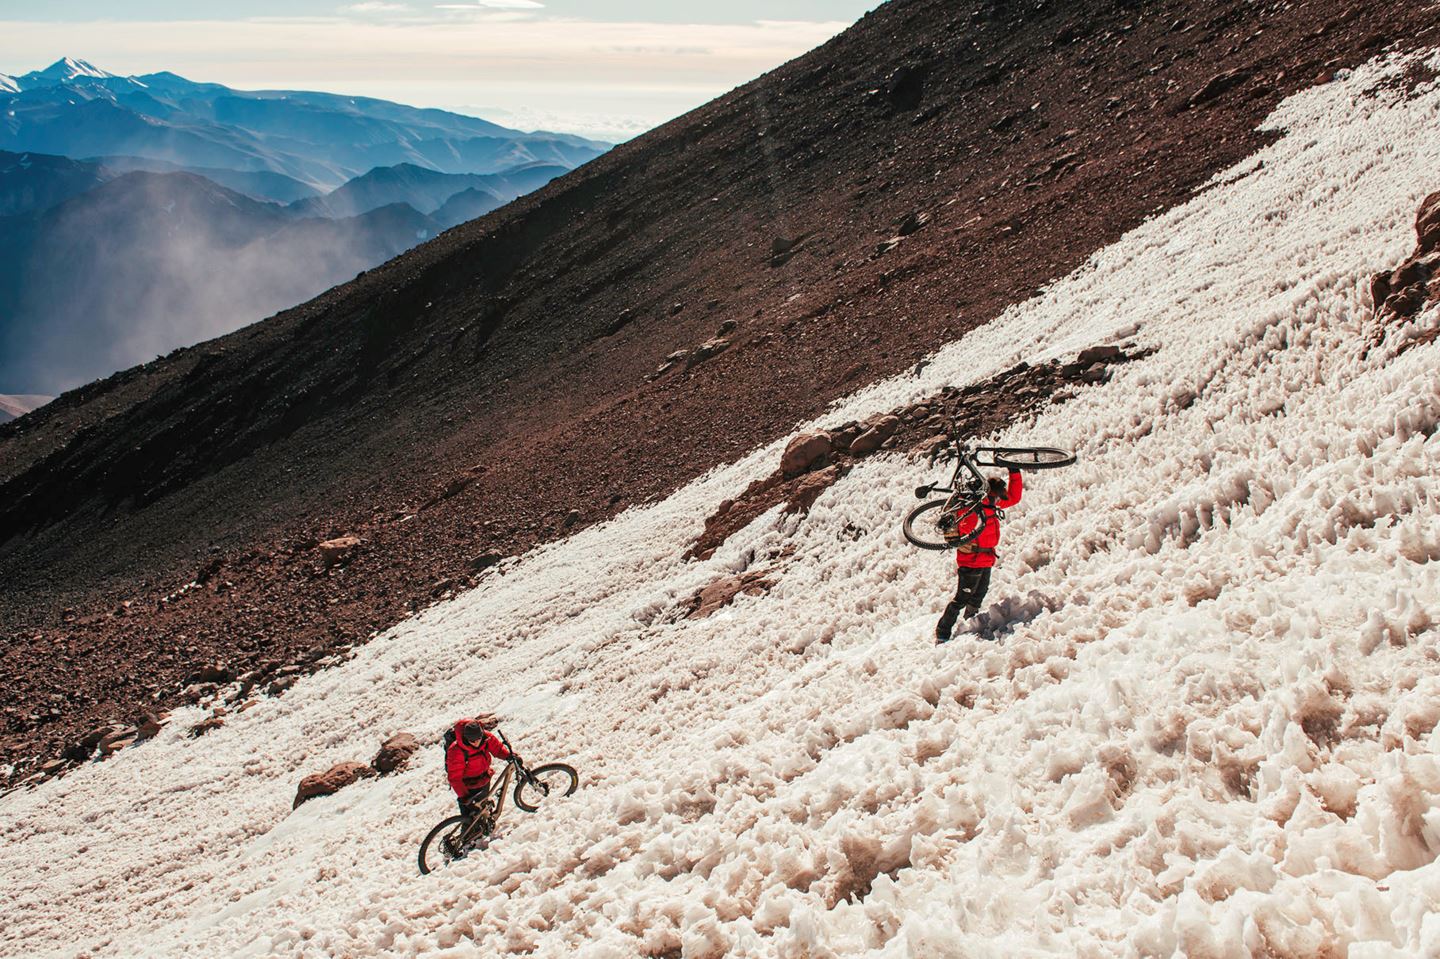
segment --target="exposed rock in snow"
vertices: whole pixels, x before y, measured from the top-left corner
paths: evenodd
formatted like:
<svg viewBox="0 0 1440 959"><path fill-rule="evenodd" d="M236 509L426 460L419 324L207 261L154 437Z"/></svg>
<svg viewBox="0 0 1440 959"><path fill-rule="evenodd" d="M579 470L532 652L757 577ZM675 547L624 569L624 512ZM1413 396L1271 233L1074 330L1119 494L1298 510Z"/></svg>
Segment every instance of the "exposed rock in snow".
<svg viewBox="0 0 1440 959"><path fill-rule="evenodd" d="M332 794L364 778L370 778L377 775L377 770L368 765L352 761L339 763L322 773L311 774L304 777L299 785L291 808L297 808L308 799Z"/></svg>
<svg viewBox="0 0 1440 959"><path fill-rule="evenodd" d="M381 775L392 773L404 767L409 761L412 755L421 747L415 735L405 732L400 732L386 739L370 765Z"/></svg>
<svg viewBox="0 0 1440 959"><path fill-rule="evenodd" d="M781 459L781 471L787 477L793 477L808 471L814 466L822 462L831 453L832 445L830 434L823 431L802 433L787 445Z"/></svg>
<svg viewBox="0 0 1440 959"><path fill-rule="evenodd" d="M1416 222L1416 229L1419 249L1422 254L1433 252L1440 248L1440 191L1429 195L1422 203L1417 213Z"/></svg>
<svg viewBox="0 0 1440 959"><path fill-rule="evenodd" d="M872 422L866 424L862 431L849 445L847 451L855 456L864 456L879 449L883 443L896 433L901 424L899 418L892 415L878 417Z"/></svg>

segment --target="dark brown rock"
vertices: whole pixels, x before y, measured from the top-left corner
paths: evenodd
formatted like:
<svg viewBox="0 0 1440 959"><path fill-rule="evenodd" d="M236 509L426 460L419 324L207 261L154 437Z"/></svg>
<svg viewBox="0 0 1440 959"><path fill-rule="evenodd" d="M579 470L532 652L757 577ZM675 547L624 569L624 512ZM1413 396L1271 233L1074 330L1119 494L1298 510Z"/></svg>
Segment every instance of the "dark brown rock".
<svg viewBox="0 0 1440 959"><path fill-rule="evenodd" d="M1250 76L1252 71L1248 69L1233 69L1218 73L1209 78L1186 102L1186 108L1192 108L1205 104L1240 85Z"/></svg>
<svg viewBox="0 0 1440 959"><path fill-rule="evenodd" d="M347 535L322 542L318 544L323 565L327 568L337 565L347 560L358 550L362 542L357 536Z"/></svg>
<svg viewBox="0 0 1440 959"><path fill-rule="evenodd" d="M1392 292L1389 273L1377 273L1372 276L1370 284L1370 291L1371 301L1375 308L1379 308Z"/></svg>
<svg viewBox="0 0 1440 959"><path fill-rule="evenodd" d="M492 551L488 551L478 555L471 560L469 564L472 570L479 572L487 569L500 563L505 558L503 554Z"/></svg>
<svg viewBox="0 0 1440 959"><path fill-rule="evenodd" d="M1384 303L1384 308L1392 313L1401 316L1413 316L1423 306L1426 296L1426 291L1424 287L1416 285L1401 290L1388 297Z"/></svg>
<svg viewBox="0 0 1440 959"><path fill-rule="evenodd" d="M137 741L142 741L154 738L162 730L167 717L163 715L156 715L152 714L146 716L137 729Z"/></svg>
<svg viewBox="0 0 1440 959"><path fill-rule="evenodd" d="M786 512L807 512L821 494L838 480L841 474L837 466L831 465L822 470L803 476L791 491L787 499Z"/></svg>
<svg viewBox="0 0 1440 959"><path fill-rule="evenodd" d="M299 784L292 808L296 808L307 800L319 796L330 795L362 779L377 776L376 770L368 765L352 761L347 761L335 765L323 773L311 774L303 778Z"/></svg>
<svg viewBox="0 0 1440 959"><path fill-rule="evenodd" d="M917 232L927 224L932 217L929 213L918 211L912 211L901 220L897 230L900 237L909 236Z"/></svg>
<svg viewBox="0 0 1440 959"><path fill-rule="evenodd" d="M788 444L781 458L781 471L787 478L800 475L823 463L833 450L832 440L829 433L821 431L800 434Z"/></svg>
<svg viewBox="0 0 1440 959"><path fill-rule="evenodd" d="M390 774L405 766L413 754L420 748L420 744L414 735L407 732L400 732L390 737L382 744L371 765L381 775Z"/></svg>
<svg viewBox="0 0 1440 959"><path fill-rule="evenodd" d="M123 727L102 738L98 744L98 748L101 754L107 756L124 748L134 744L139 738L138 730L134 727Z"/></svg>
<svg viewBox="0 0 1440 959"><path fill-rule="evenodd" d="M722 337L715 337L698 346L688 357L686 361L686 368L691 368L704 362L725 351L731 345L729 340Z"/></svg>
<svg viewBox="0 0 1440 959"><path fill-rule="evenodd" d="M1440 191L1427 196L1417 212L1416 227L1419 248L1422 253L1432 252L1440 249Z"/></svg>
<svg viewBox="0 0 1440 959"><path fill-rule="evenodd" d="M1119 359L1123 356L1123 352L1119 347L1111 345L1089 347L1079 353L1076 362L1087 367L1095 363L1108 363Z"/></svg>
<svg viewBox="0 0 1440 959"><path fill-rule="evenodd" d="M1428 264L1417 258L1412 258L1393 271L1390 277L1390 286L1392 290L1398 291L1415 284L1424 282L1430 274L1430 269Z"/></svg>
<svg viewBox="0 0 1440 959"><path fill-rule="evenodd" d="M728 576L713 582L704 588L692 600L693 607L687 618L705 618L731 603L738 594L756 595L766 591L774 584L763 572L753 571L740 575Z"/></svg>
<svg viewBox="0 0 1440 959"><path fill-rule="evenodd" d="M849 450L850 454L856 456L865 456L879 449L901 426L899 418L892 415L885 415L869 423L867 428L850 443Z"/></svg>

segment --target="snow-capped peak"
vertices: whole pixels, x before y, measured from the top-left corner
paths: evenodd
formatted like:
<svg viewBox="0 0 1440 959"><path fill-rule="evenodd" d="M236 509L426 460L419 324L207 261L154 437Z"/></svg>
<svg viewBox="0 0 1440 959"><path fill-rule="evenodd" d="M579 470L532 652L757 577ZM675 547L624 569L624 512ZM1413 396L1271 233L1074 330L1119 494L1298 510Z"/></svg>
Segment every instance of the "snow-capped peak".
<svg viewBox="0 0 1440 959"><path fill-rule="evenodd" d="M79 80L103 80L116 79L116 75L103 71L86 61L70 57L64 57L43 70L35 71L13 78L20 90L28 90L66 84Z"/></svg>
<svg viewBox="0 0 1440 959"><path fill-rule="evenodd" d="M15 78L4 74L0 74L0 93L16 93L20 92L20 87Z"/></svg>
<svg viewBox="0 0 1440 959"><path fill-rule="evenodd" d="M65 81L81 77L101 79L114 77L115 75L99 69L86 61L66 56L45 69L36 73L37 76Z"/></svg>

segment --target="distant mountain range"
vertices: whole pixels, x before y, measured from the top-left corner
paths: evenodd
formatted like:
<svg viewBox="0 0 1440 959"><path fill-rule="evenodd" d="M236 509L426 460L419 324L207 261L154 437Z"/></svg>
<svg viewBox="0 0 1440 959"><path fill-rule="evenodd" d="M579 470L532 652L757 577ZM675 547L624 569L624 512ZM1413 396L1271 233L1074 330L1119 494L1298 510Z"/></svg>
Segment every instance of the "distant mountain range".
<svg viewBox="0 0 1440 959"><path fill-rule="evenodd" d="M15 76L0 74L0 389L51 394L285 309L456 224L483 215L605 151L610 145L571 135L512 130L481 119L364 98L293 91L238 91L165 73L121 77L68 57L42 70Z"/></svg>

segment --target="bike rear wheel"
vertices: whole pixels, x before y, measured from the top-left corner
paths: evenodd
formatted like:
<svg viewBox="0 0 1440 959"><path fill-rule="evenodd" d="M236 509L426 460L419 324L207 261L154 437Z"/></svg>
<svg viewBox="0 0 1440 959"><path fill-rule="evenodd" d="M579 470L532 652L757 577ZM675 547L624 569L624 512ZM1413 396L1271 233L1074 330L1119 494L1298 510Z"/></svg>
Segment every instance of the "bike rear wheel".
<svg viewBox="0 0 1440 959"><path fill-rule="evenodd" d="M1077 460L1074 453L1056 448L1030 447L989 449L995 466L1011 469L1026 470L1038 470L1058 468L1073 464Z"/></svg>
<svg viewBox="0 0 1440 959"><path fill-rule="evenodd" d="M528 812L536 812L543 801L568 796L574 793L578 787L578 773L573 767L562 763L551 763L529 770L529 777L521 777L514 788L514 801L518 807Z"/></svg>
<svg viewBox="0 0 1440 959"><path fill-rule="evenodd" d="M935 499L917 506L908 513L903 523L902 530L907 540L918 547L933 550L947 550L966 544L977 537L985 524L977 522L974 529L967 535L957 535L953 531L965 517L976 512L979 503L962 504L958 511L946 511L949 499Z"/></svg>
<svg viewBox="0 0 1440 959"><path fill-rule="evenodd" d="M455 849L455 845L464 832L466 819L458 814L443 820L430 831L422 842L419 852L419 869L422 874L428 874L437 869L443 868L465 857L470 849Z"/></svg>

